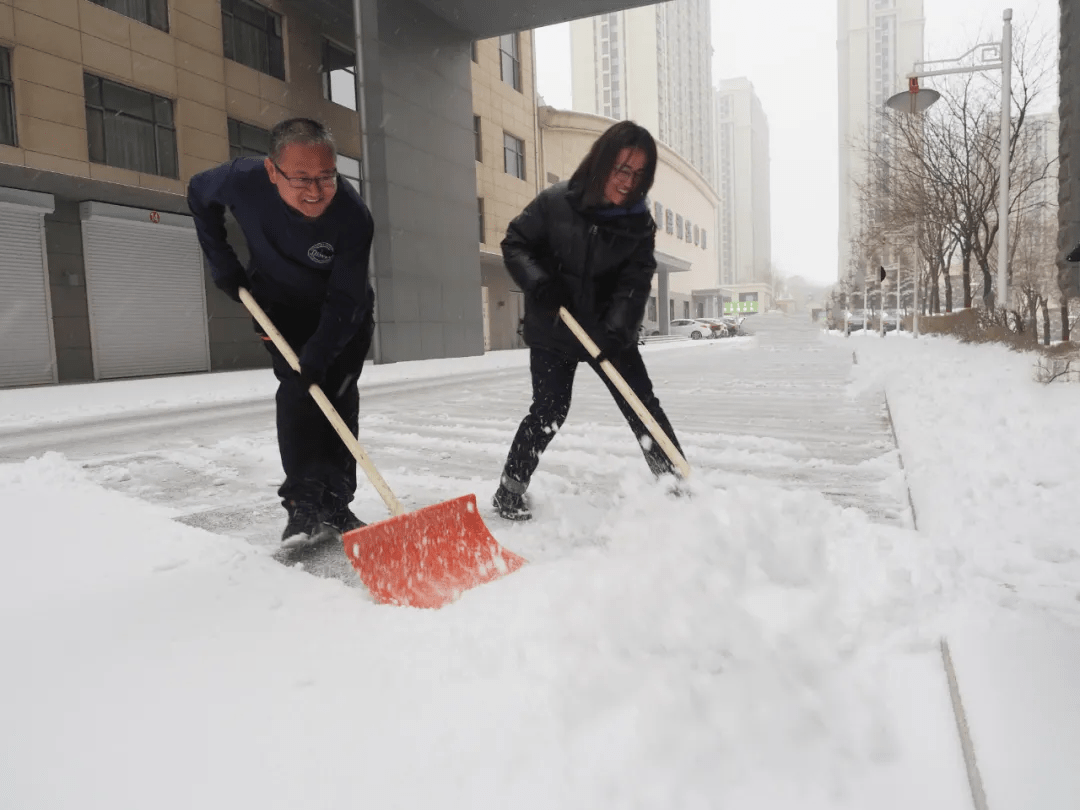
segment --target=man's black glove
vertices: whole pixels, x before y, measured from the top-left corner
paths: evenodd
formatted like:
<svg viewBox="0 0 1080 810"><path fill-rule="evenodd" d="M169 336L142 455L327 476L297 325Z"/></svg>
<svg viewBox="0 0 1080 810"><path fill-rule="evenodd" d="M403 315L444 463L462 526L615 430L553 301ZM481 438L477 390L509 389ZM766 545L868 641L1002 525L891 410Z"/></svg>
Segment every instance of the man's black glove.
<svg viewBox="0 0 1080 810"><path fill-rule="evenodd" d="M312 385L322 385L325 376L325 372L308 366L301 365L299 372L293 372L298 382L304 390L309 390Z"/></svg>
<svg viewBox="0 0 1080 810"><path fill-rule="evenodd" d="M228 279L215 279L216 286L231 299L237 303L241 302L239 291L241 287L246 286L246 279L236 278L230 278Z"/></svg>
<svg viewBox="0 0 1080 810"><path fill-rule="evenodd" d="M553 277L537 284L533 291L533 299L545 309L555 311L562 306L569 308L573 300L573 292L566 283L559 278Z"/></svg>
<svg viewBox="0 0 1080 810"><path fill-rule="evenodd" d="M1066 262L1080 262L1080 243L1066 256Z"/></svg>

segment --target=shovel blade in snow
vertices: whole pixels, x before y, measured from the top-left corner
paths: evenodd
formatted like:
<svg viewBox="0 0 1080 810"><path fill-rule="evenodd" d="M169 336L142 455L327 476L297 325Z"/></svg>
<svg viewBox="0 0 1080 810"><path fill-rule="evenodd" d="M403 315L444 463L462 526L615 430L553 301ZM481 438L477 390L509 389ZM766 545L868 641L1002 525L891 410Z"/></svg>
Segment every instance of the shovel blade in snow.
<svg viewBox="0 0 1080 810"><path fill-rule="evenodd" d="M526 563L525 559L501 547L485 525L478 511L475 496L471 494L404 514L348 532L343 537L345 552L363 583L379 603L425 608L438 608L453 601L464 591L511 573Z"/></svg>

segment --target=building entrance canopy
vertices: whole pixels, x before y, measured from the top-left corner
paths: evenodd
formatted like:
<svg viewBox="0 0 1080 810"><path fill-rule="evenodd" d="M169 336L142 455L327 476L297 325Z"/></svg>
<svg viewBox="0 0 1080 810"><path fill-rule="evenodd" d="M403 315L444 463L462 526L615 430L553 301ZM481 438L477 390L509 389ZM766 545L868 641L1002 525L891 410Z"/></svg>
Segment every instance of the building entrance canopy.
<svg viewBox="0 0 1080 810"><path fill-rule="evenodd" d="M641 6L655 4L641 0L550 0L540 4L532 0L413 0L413 4L436 17L457 31L462 41L488 38L516 31L521 31ZM315 10L329 10L346 18L351 18L354 0L300 0L300 5L308 6ZM378 5L400 6L403 0L379 0Z"/></svg>

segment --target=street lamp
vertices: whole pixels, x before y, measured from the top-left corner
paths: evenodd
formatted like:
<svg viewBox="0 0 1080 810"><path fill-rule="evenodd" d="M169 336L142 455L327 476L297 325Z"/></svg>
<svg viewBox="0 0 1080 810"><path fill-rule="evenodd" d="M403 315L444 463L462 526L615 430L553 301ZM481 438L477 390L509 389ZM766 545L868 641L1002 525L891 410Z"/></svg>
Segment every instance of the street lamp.
<svg viewBox="0 0 1080 810"><path fill-rule="evenodd" d="M919 62L914 63L912 72L908 74L909 90L895 94L885 102L888 107L903 113L920 114L941 97L936 91L919 88L918 78L1000 69L1002 75L999 160L1000 172L998 210L999 228L998 253L998 298L1003 308L1008 304L1009 187L1010 183L1009 142L1011 109L1012 8L1003 11L1003 29L1001 41L978 45L957 58ZM962 62L970 56L978 62L967 67L933 68L929 66L950 62ZM914 325L914 335L918 336L918 283L916 283Z"/></svg>

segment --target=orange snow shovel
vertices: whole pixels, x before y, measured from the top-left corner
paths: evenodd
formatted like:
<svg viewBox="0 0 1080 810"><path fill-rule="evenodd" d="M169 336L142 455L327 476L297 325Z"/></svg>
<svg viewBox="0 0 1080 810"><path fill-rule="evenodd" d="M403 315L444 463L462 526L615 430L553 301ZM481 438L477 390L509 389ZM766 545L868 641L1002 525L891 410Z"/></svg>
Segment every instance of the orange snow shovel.
<svg viewBox="0 0 1080 810"><path fill-rule="evenodd" d="M496 579L521 567L525 559L501 547L483 522L472 494L407 513L320 387L313 384L309 392L338 433L384 501L392 516L387 520L347 532L342 536L345 552L360 578L378 602L411 607L438 608L454 600L464 591ZM297 356L247 290L240 288L242 301L293 369L299 373L300 368Z"/></svg>

